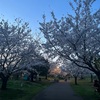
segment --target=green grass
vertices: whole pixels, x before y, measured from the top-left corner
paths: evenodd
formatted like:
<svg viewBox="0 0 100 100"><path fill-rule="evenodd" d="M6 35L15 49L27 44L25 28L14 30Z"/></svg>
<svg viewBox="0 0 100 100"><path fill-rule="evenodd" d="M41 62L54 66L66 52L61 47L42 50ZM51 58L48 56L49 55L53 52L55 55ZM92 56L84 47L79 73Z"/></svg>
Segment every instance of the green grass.
<svg viewBox="0 0 100 100"><path fill-rule="evenodd" d="M71 84L71 85L75 92L81 96L82 96L84 100L100 100L100 94L96 93L95 92L93 87L93 83L92 82L91 84L89 79L84 79L86 80L78 80L78 85L74 85L74 81L72 79Z"/></svg>
<svg viewBox="0 0 100 100"><path fill-rule="evenodd" d="M40 91L49 85L50 85L50 82L46 81L44 81L37 83L28 82L26 81L27 82L23 81L13 80L14 81L9 81L8 83L8 87L7 85L8 89L6 90L2 90L4 91L0 90L0 100L30 100ZM21 85L22 83L22 87Z"/></svg>

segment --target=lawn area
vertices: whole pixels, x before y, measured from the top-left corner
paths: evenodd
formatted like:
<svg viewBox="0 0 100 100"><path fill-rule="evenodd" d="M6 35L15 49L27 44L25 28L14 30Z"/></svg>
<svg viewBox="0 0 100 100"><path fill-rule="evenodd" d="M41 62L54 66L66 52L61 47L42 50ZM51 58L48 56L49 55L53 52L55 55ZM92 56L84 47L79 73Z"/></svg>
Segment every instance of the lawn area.
<svg viewBox="0 0 100 100"><path fill-rule="evenodd" d="M8 89L3 91L0 90L0 100L31 100L33 97L34 96L40 91L49 85L50 85L50 82L48 81L43 80L43 81L38 83L34 83L26 81L21 81L15 80L11 81L11 79L8 83L8 87L7 85Z"/></svg>
<svg viewBox="0 0 100 100"><path fill-rule="evenodd" d="M93 84L92 82L91 84L89 79L84 79L86 80L78 80L78 85L74 85L74 80L71 81L71 85L75 92L81 96L82 96L84 100L100 100L100 95L99 94L94 92Z"/></svg>

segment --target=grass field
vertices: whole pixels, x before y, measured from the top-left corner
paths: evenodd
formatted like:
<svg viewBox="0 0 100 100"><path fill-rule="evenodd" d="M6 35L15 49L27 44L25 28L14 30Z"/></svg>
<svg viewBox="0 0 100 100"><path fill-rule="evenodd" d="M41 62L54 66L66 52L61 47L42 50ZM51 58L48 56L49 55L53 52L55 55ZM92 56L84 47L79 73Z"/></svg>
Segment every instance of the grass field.
<svg viewBox="0 0 100 100"><path fill-rule="evenodd" d="M96 93L95 92L93 87L93 83L92 82L91 84L89 79L84 79L86 80L78 80L78 85L74 85L74 80L71 81L71 85L75 92L81 96L82 96L84 100L100 100L100 94Z"/></svg>
<svg viewBox="0 0 100 100"><path fill-rule="evenodd" d="M5 91L0 90L0 100L31 100L33 97L35 95L40 91L50 84L50 82L48 81L43 81L38 83L34 83L26 81L22 81L14 80L13 81L9 81L8 83L8 87L7 85L8 89L7 90L3 90Z"/></svg>

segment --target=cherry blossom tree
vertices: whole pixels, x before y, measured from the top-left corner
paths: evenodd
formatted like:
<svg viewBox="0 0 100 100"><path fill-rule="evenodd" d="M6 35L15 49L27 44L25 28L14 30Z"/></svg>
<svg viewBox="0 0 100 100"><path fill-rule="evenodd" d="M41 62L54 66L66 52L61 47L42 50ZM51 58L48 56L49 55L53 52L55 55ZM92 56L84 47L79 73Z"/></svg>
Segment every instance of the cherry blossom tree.
<svg viewBox="0 0 100 100"><path fill-rule="evenodd" d="M28 27L28 23L22 23L22 21L18 19L15 20L14 24L11 24L7 21L3 19L3 20L0 21L0 77L2 82L1 89L6 89L7 83L7 82L9 78L12 74L17 72L23 69L24 66L25 68L24 64L26 64L26 59L28 60L30 58L35 56L36 54L35 49L36 45L35 47L32 37L30 33L31 31ZM24 63L23 64L23 65L20 64Z"/></svg>
<svg viewBox="0 0 100 100"><path fill-rule="evenodd" d="M89 69L97 75L99 81L100 83L100 63L99 65L100 59L100 9L96 10L98 11L93 11L92 6L92 4L96 1L94 0L74 0L74 1L73 5L70 1L70 6L71 6L73 11L74 11L73 15L68 14L66 17L63 17L59 20L58 21L53 12L52 13L52 20L48 22L46 22L46 18L44 14L43 17L43 22L39 24L41 25L40 29L46 39L46 45L48 49L48 50L55 51L55 54L59 55L64 58L69 60L73 63L80 67Z"/></svg>
<svg viewBox="0 0 100 100"><path fill-rule="evenodd" d="M91 71L87 69L85 69L81 67L79 67L73 63L69 61L66 61L66 59L63 63L64 68L62 69L64 70L68 73L72 75L73 76L75 81L75 85L79 84L78 83L78 78L81 79L85 76L88 76L89 75Z"/></svg>
<svg viewBox="0 0 100 100"><path fill-rule="evenodd" d="M49 63L48 59L46 59L43 57L38 57L38 58L33 60L33 65L30 67L36 70L39 74L40 75L45 76L45 79L47 79L47 74L48 76L50 65L50 61Z"/></svg>
<svg viewBox="0 0 100 100"><path fill-rule="evenodd" d="M45 51L45 49L40 39L39 35L35 37L34 41L30 44L29 49L26 50L28 51L23 51L27 53L30 51L31 53L25 56L23 60L21 61L20 66L24 66L24 70L25 69L30 72L30 77L31 75L30 79L31 77L31 81L33 81L34 73L35 75L34 70L37 72L38 75L46 76L45 77L47 80L47 76L49 72L50 64L50 59L49 61L50 58L49 53L48 55Z"/></svg>

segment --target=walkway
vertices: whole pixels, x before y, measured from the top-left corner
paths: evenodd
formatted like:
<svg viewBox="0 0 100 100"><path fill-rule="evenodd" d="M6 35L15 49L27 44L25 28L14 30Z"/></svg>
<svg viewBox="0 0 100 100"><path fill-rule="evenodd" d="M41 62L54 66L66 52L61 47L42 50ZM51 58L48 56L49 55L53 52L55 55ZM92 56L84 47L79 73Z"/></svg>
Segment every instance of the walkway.
<svg viewBox="0 0 100 100"><path fill-rule="evenodd" d="M71 87L70 87L69 83L64 82L61 82L53 84L44 90L39 94L36 96L35 97L33 100L82 100L82 98L75 94Z"/></svg>

